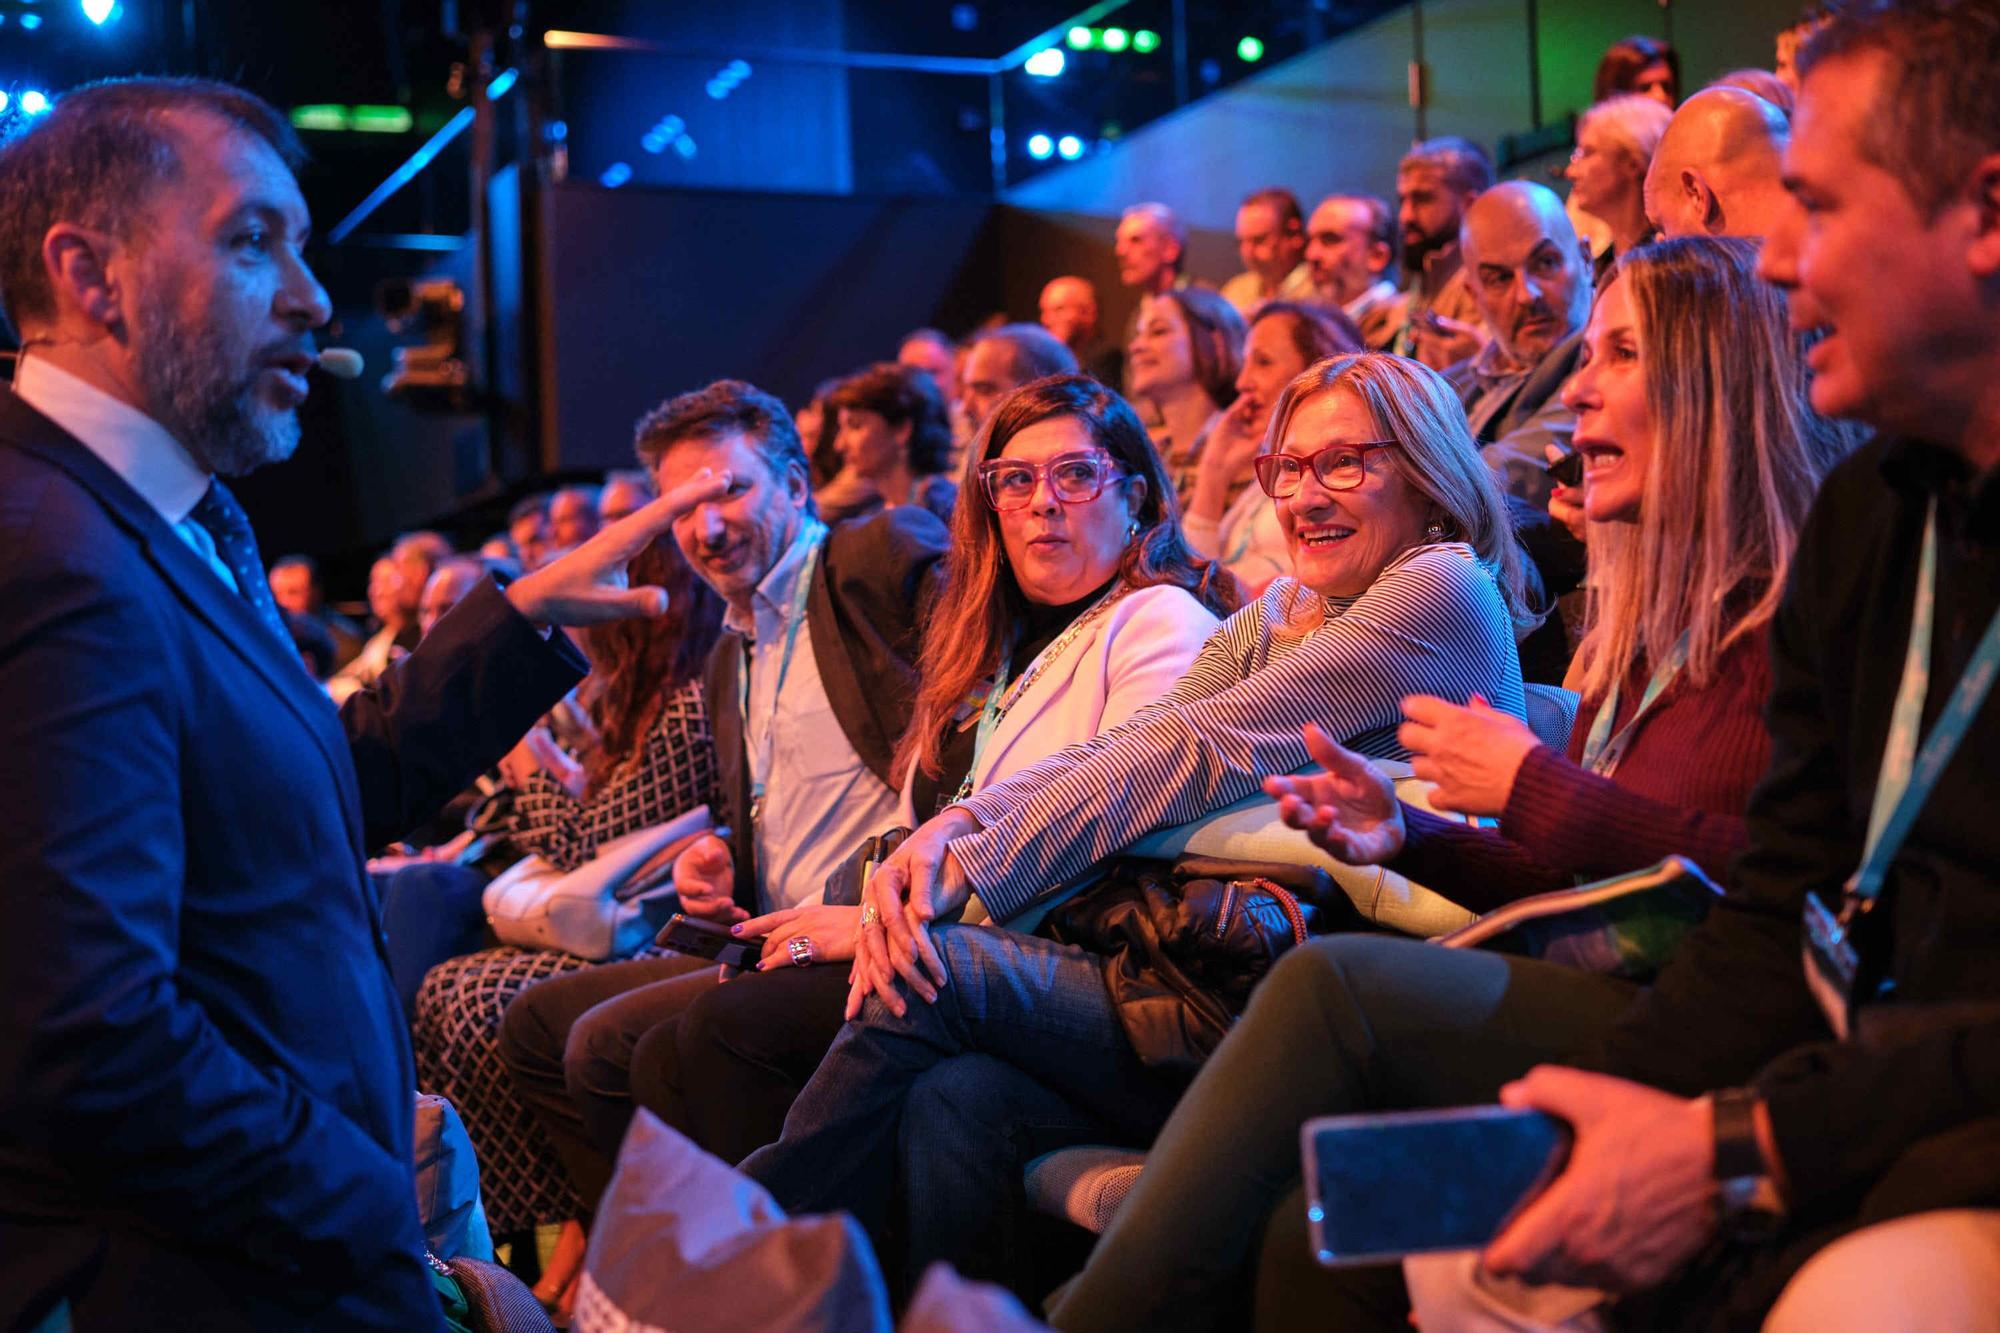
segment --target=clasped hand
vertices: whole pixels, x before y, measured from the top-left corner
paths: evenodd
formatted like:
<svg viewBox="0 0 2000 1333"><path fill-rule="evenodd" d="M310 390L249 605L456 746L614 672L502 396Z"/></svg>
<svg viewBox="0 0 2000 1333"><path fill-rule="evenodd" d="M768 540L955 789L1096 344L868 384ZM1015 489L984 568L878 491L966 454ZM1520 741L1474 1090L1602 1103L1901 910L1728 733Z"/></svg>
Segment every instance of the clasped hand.
<svg viewBox="0 0 2000 1333"><path fill-rule="evenodd" d="M872 874L865 884L846 1017L856 1018L871 990L899 1017L908 1009L895 983L898 978L928 1003L936 1001L937 989L947 984L946 970L929 934L929 923L961 912L970 895L970 886L948 843L978 831L980 824L967 810L952 806L916 829Z"/></svg>

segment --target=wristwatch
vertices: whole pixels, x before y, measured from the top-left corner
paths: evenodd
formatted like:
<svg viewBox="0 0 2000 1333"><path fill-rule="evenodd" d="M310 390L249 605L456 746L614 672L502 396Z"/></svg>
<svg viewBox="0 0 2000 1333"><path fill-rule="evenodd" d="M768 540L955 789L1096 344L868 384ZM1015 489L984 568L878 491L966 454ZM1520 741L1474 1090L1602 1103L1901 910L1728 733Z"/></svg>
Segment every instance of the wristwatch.
<svg viewBox="0 0 2000 1333"><path fill-rule="evenodd" d="M1719 1185L1724 1230L1739 1240L1756 1242L1774 1238L1783 1229L1786 1219L1782 1194L1768 1173L1756 1131L1755 1112L1761 1098L1749 1089L1728 1089L1710 1095L1715 1148L1713 1174Z"/></svg>

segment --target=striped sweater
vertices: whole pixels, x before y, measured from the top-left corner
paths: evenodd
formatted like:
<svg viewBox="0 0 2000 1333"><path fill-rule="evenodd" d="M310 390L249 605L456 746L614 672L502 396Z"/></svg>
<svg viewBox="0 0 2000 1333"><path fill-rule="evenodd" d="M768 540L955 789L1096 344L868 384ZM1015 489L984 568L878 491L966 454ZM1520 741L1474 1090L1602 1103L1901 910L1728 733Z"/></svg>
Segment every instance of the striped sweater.
<svg viewBox="0 0 2000 1333"><path fill-rule="evenodd" d="M952 841L951 850L995 920L1005 921L1034 906L1152 830L1186 822L1258 791L1263 776L1293 772L1310 763L1300 729L1309 721L1363 755L1405 759L1396 737L1404 695L1425 692L1461 702L1477 691L1505 712L1523 716L1522 684L1511 621L1490 575L1463 543L1417 547L1394 560L1365 592L1351 599L1323 599L1324 619L1306 634L1288 624L1288 611L1314 594L1285 577L1219 627L1174 689L1117 727L1055 754L962 803L982 823L981 831Z"/></svg>

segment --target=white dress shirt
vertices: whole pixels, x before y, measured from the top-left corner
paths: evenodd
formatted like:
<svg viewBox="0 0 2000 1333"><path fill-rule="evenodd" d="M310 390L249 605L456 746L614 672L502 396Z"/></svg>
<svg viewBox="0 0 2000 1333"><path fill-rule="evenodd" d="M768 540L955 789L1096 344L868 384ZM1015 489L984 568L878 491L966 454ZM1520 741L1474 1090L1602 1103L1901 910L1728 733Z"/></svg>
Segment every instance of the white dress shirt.
<svg viewBox="0 0 2000 1333"><path fill-rule="evenodd" d="M809 627L801 623L781 694L774 699L785 648L786 621L811 542L804 530L753 592L749 623L732 608L724 615L727 627L750 636L747 709L743 727L752 785L762 782L765 792L752 834L756 857L760 913L820 901L826 878L863 840L892 825L897 796L868 769L846 737L829 701L816 662Z"/></svg>
<svg viewBox="0 0 2000 1333"><path fill-rule="evenodd" d="M18 397L78 440L154 508L174 531L209 565L232 591L238 591L234 576L218 554L210 533L189 517L213 481L175 437L150 416L41 358L24 355L18 362L13 387Z"/></svg>

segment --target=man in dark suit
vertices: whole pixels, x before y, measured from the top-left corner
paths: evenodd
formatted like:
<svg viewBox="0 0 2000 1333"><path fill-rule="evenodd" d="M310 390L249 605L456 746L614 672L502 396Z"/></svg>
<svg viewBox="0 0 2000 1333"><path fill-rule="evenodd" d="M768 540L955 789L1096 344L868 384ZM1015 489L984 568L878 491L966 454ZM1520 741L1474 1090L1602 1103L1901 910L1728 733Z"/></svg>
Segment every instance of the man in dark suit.
<svg viewBox="0 0 2000 1333"><path fill-rule="evenodd" d="M0 880L0 1327L422 1329L440 1324L412 1192L412 1067L363 854L413 825L509 747L583 671L580 655L550 626L659 611L659 590L624 588L623 561L674 517L666 500L536 577L477 589L403 665L337 715L285 640L244 515L216 477L289 456L328 299L300 257L309 220L290 169L298 147L280 113L236 88L196 81L130 80L77 89L0 153L0 300L24 347L13 390L0 393Z"/></svg>

